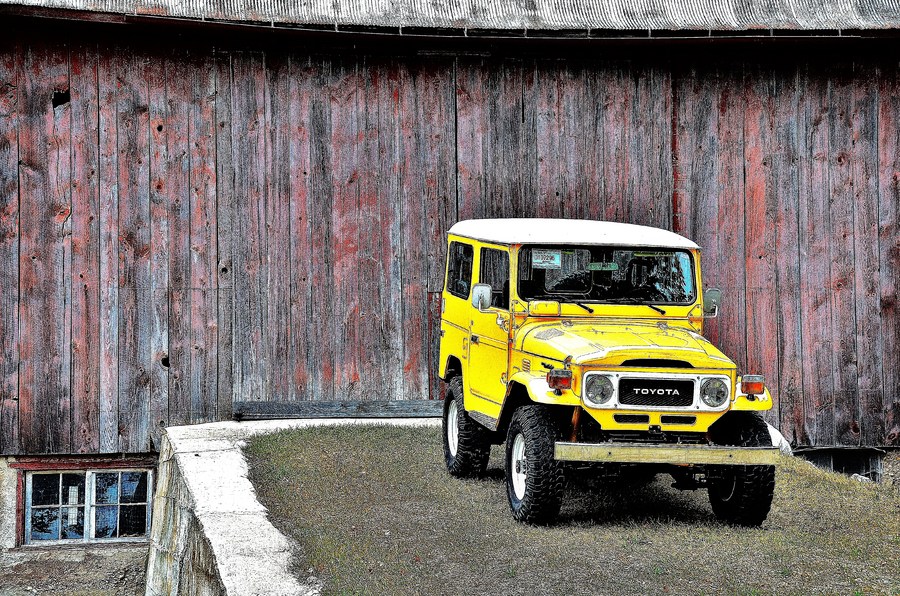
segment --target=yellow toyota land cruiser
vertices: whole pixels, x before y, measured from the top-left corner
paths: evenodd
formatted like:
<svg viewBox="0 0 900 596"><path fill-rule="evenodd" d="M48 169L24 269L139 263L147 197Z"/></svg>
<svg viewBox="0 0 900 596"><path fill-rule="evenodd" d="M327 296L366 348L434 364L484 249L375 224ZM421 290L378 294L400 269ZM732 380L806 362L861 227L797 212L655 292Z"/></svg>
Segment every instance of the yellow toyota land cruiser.
<svg viewBox="0 0 900 596"><path fill-rule="evenodd" d="M534 219L462 220L450 228L442 309L439 374L449 385L443 415L444 456L449 473L462 478L484 473L492 444L505 444L505 471L508 500L514 519L529 523L550 523L560 511L566 474L593 474L608 478L625 471L669 472L679 489L707 488L714 515L730 524L758 526L766 519L773 495L777 452L759 412L773 407L761 375L738 376L735 363L702 336L704 318L715 316L721 294L717 289L701 290L700 249L694 242L667 230L601 221Z"/></svg>

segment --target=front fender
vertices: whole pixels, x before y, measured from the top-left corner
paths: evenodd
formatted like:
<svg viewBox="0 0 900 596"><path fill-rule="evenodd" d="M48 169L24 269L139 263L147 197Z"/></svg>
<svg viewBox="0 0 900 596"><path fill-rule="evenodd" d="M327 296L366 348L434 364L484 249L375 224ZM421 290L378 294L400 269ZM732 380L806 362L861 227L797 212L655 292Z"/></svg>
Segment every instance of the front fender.
<svg viewBox="0 0 900 596"><path fill-rule="evenodd" d="M511 377L508 386L511 390L515 383L522 385L527 389L529 399L534 402L547 404L558 405L576 406L581 404L580 397L570 390L561 392L561 395L557 395L549 386L544 375L535 375L529 372L519 371ZM510 390L508 389L506 398L504 405L509 401Z"/></svg>

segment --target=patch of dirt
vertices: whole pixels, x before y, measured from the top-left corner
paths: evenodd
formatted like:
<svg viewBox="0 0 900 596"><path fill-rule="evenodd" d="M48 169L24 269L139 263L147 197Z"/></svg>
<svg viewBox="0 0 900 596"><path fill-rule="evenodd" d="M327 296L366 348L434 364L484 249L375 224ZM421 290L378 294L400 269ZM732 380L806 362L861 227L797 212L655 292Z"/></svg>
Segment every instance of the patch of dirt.
<svg viewBox="0 0 900 596"><path fill-rule="evenodd" d="M29 596L37 594L81 595L103 596L144 594L145 570L148 548L146 544L138 545L105 545L22 548L0 552L0 596Z"/></svg>

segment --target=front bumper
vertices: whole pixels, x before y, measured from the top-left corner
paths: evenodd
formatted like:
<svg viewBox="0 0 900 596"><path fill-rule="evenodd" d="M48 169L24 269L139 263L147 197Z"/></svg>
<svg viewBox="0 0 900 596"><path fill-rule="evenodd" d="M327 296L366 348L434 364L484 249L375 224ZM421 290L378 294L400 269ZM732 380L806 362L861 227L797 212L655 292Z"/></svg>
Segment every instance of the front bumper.
<svg viewBox="0 0 900 596"><path fill-rule="evenodd" d="M555 442L554 457L560 461L569 461L617 463L679 464L718 465L774 465L780 452L777 447L742 447L653 444Z"/></svg>

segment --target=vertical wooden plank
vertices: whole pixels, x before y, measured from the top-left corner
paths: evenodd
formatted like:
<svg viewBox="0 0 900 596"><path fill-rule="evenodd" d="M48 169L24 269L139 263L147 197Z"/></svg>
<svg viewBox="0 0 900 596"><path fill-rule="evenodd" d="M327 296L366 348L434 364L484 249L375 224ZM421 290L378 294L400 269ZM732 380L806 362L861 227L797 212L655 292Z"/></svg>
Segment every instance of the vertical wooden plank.
<svg viewBox="0 0 900 596"><path fill-rule="evenodd" d="M586 219L601 220L605 212L606 181L600 174L606 159L606 133L604 127L603 89L601 83L601 77L597 69L586 63L581 67L581 95L572 99L583 110L579 115L573 110L570 116L570 127L580 131L583 136L578 152L584 156L581 203L578 216Z"/></svg>
<svg viewBox="0 0 900 596"><path fill-rule="evenodd" d="M309 77L310 129L310 173L308 206L310 215L310 229L316 231L311 234L310 250L312 264L310 274L313 288L329 288L329 292L319 293L310 305L310 330L308 334L308 370L316 375L316 381L310 385L308 395L310 399L327 401L335 398L335 386L336 352L332 321L334 317L336 297L334 281L334 241L335 229L332 219L336 199L332 176L333 171L331 102L336 79L340 76L340 70L334 73L331 61L323 61L315 64L307 73Z"/></svg>
<svg viewBox="0 0 900 596"><path fill-rule="evenodd" d="M629 189L629 181L632 175L632 157L628 150L628 131L629 115L633 109L634 91L632 82L620 65L611 65L601 73L601 86L603 90L603 129L605 133L605 152L606 158L602 170L597 172L606 180L604 201L605 205L604 220L624 222L629 221L627 202L631 195Z"/></svg>
<svg viewBox="0 0 900 596"><path fill-rule="evenodd" d="M314 259L311 247L312 230L310 223L311 202L310 181L312 165L310 161L312 125L311 118L311 94L315 92L312 85L316 69L308 62L302 62L294 56L289 63L288 82L289 111L288 116L289 185L290 252L292 265L290 271L290 325L293 330L311 329L313 296L312 275ZM308 399L312 393L312 385L320 379L318 372L310 368L311 350L309 333L293 332L290 336L288 363L290 381L288 400Z"/></svg>
<svg viewBox="0 0 900 596"><path fill-rule="evenodd" d="M457 127L456 106L456 61L434 60L427 63L419 72L418 119L428 132L423 141L423 147L418 150L422 157L425 180L423 206L426 213L425 244L425 257L427 264L425 287L428 299L424 314L430 322L424 337L429 354L428 377L428 394L431 399L443 398L444 385L437 376L441 305L441 292L443 288L446 253L446 231L458 220L457 203L457 149L455 132Z"/></svg>
<svg viewBox="0 0 900 596"><path fill-rule="evenodd" d="M775 401L774 408L767 413L768 422L776 422L778 402L780 395L777 370L778 357L777 330L777 318L773 316L777 311L776 258L789 259L787 255L776 255L776 236L775 215L777 204L776 190L772 184L772 165L777 159L774 126L774 92L771 71L752 67L746 74L744 91L745 103L743 113L744 145L745 212L743 217L746 233L743 259L746 264L746 346L747 352L745 373L763 374Z"/></svg>
<svg viewBox="0 0 900 596"><path fill-rule="evenodd" d="M334 85L331 89L331 138L333 166L332 183L334 190L334 203L332 215L332 243L334 275L333 284L336 305L332 325L335 353L335 394L344 399L363 399L369 390L360 384L359 364L354 354L359 340L360 297L355 277L356 265L359 261L359 222L355 214L359 206L359 173L358 138L361 132L358 91L360 82L357 62L348 60L335 64Z"/></svg>
<svg viewBox="0 0 900 596"><path fill-rule="evenodd" d="M834 445L832 396L831 329L831 278L828 265L830 237L828 230L830 225L828 173L830 101L827 77L817 70L803 69L800 74L798 85L799 110L798 117L798 139L800 143L799 182L799 243L801 254L800 287L801 305L801 340L806 355L803 360L803 388L804 436L809 438L811 444Z"/></svg>
<svg viewBox="0 0 900 596"><path fill-rule="evenodd" d="M70 285L68 281L71 274L70 234L71 197L70 188L71 150L70 146L71 104L69 100L68 54L66 50L31 47L24 50L19 79L23 110L19 128L20 223L21 227L20 264L21 301L19 314L21 363L19 416L22 450L31 453L63 453L71 450L70 364L71 332Z"/></svg>
<svg viewBox="0 0 900 596"><path fill-rule="evenodd" d="M99 108L98 112L100 156L100 352L100 393L99 398L100 452L120 452L118 407L119 319L119 264L118 257L119 227L118 223L119 203L117 133L116 70L118 55L116 48L102 47L98 55L98 80Z"/></svg>
<svg viewBox="0 0 900 596"><path fill-rule="evenodd" d="M226 53L216 53L216 98L215 102L216 132L216 189L217 221L217 289L217 312L218 334L217 361L217 413L220 420L230 419L232 414L233 392L233 358L234 274L233 259L235 198L234 185L235 176L232 141L232 83L231 55Z"/></svg>
<svg viewBox="0 0 900 596"><path fill-rule="evenodd" d="M738 365L741 370L746 370L746 306L745 287L746 282L744 217L745 209L743 112L745 105L743 94L743 77L742 72L731 70L721 73L717 99L719 112L717 127L718 149L717 155L718 165L717 179L719 196L717 201L718 213L714 214L717 257L716 269L719 282L725 298L725 304L718 319L718 344Z"/></svg>
<svg viewBox="0 0 900 596"><path fill-rule="evenodd" d="M650 225L672 230L673 223L672 206L670 200L673 193L673 164L671 155L672 133L672 79L670 71L664 68L654 67L644 74L647 84L643 91L648 94L649 114L649 125L646 148L640 159L647 164L646 179L637 182L637 194L644 193L649 197L646 220Z"/></svg>
<svg viewBox="0 0 900 596"><path fill-rule="evenodd" d="M190 207L191 203L190 170L190 109L193 72L188 63L188 56L182 52L175 52L166 58L167 133L166 138L168 155L167 166L167 187L168 271L168 408L170 425L189 424L191 419L191 311L190 307L191 287Z"/></svg>
<svg viewBox="0 0 900 596"><path fill-rule="evenodd" d="M21 48L4 43L0 48L0 454L15 453L19 450L18 418L19 388L18 372L19 368L19 212L18 131L21 109L17 67L17 59L21 59Z"/></svg>
<svg viewBox="0 0 900 596"><path fill-rule="evenodd" d="M72 143L72 336L72 451L79 453L93 453L99 451L99 382L100 358L99 343L100 288L99 267L100 257L99 148L97 139L98 121L98 61L96 47L89 46L73 49L70 60L70 76Z"/></svg>
<svg viewBox="0 0 900 596"><path fill-rule="evenodd" d="M391 296L401 307L402 318L397 327L402 363L400 388L405 399L427 399L430 393L428 356L430 349L426 328L428 315L426 299L428 278L429 209L441 209L440 199L436 195L438 182L432 158L442 132L442 124L432 119L445 107L440 104L440 90L430 71L422 65L416 65L411 72L401 68L402 76L399 82L399 100L391 105L391 114L395 113L398 124L399 179L397 212L390 215L400 224L400 256L402 272L398 272L399 287L392 283Z"/></svg>
<svg viewBox="0 0 900 596"><path fill-rule="evenodd" d="M119 231L120 235L119 254L120 315L119 322L119 431L122 450L128 452L149 451L150 355L151 312L150 287L150 231L149 108L147 66L150 57L139 53L123 52L118 59L117 127L119 198Z"/></svg>
<svg viewBox="0 0 900 596"><path fill-rule="evenodd" d="M855 412L851 412L848 435L841 439L853 444L874 445L884 433L882 370L882 336L880 326L874 323L881 317L879 263L879 243L873 236L879 222L878 205L878 74L873 66L857 66L854 70L852 81L851 110L852 141L851 146L851 160L853 211L851 234L854 259L852 267L856 329L856 353L848 355L855 361L857 402ZM859 426L853 424L854 416Z"/></svg>
<svg viewBox="0 0 900 596"><path fill-rule="evenodd" d="M213 422L217 417L217 317L216 294L217 265L216 169L215 113L215 74L213 58L208 54L202 52L189 62L192 76L189 115L190 170L189 175L190 199L190 292L188 300L190 307L190 369L191 423Z"/></svg>
<svg viewBox="0 0 900 596"><path fill-rule="evenodd" d="M532 100L535 104L535 130L536 142L535 146L537 174L537 192L534 198L536 205L535 213L539 217L560 217L562 213L561 189L565 184L564 176L559 173L563 134L560 124L560 119L566 117L561 113L564 89L560 89L560 76L556 74L560 67L564 68L562 61L539 61L534 66L535 93Z"/></svg>
<svg viewBox="0 0 900 596"><path fill-rule="evenodd" d="M269 331L266 302L266 282L268 278L265 181L265 150L266 124L265 104L266 82L264 60L262 54L234 54L232 60L234 85L232 99L232 157L235 172L234 189L236 199L233 235L234 282L233 371L235 399L247 401L266 399L269 394L268 383L270 369L266 360Z"/></svg>
<svg viewBox="0 0 900 596"><path fill-rule="evenodd" d="M848 65L833 70L830 104L833 108L829 122L829 190L828 194L830 249L828 263L830 271L831 317L830 343L832 356L833 402L833 429L820 429L817 441L821 444L856 445L859 440L859 405L856 357L855 284L854 274L855 258L853 246L854 176L854 135L853 78L852 67Z"/></svg>
<svg viewBox="0 0 900 596"><path fill-rule="evenodd" d="M879 79L877 145L879 152L878 191L879 298L883 364L882 371L882 397L883 435L875 437L875 445L900 445L900 368L897 364L897 356L900 352L900 306L898 294L900 290L900 76L895 63L885 67Z"/></svg>
<svg viewBox="0 0 900 596"><path fill-rule="evenodd" d="M779 429L793 444L810 444L804 429L802 362L806 356L801 339L801 326L802 308L800 298L800 273L801 261L799 231L799 158L797 79L799 75L797 69L789 68L775 70L773 94L774 146L775 154L771 169L771 191L775 196L775 270L777 298L776 303L778 358L777 368L778 379Z"/></svg>
<svg viewBox="0 0 900 596"><path fill-rule="evenodd" d="M168 331L169 315L169 233L168 212L170 197L168 134L169 123L166 87L167 74L167 61L160 56L148 65L149 118L150 136L150 285L151 297L149 430L154 449L158 449L163 428L169 425L169 335Z"/></svg>
<svg viewBox="0 0 900 596"><path fill-rule="evenodd" d="M490 142L486 128L486 119L483 113L486 105L485 91L483 81L485 66L481 61L459 58L456 64L456 98L455 111L456 115L457 161L457 211L460 220L486 217L485 206L485 173L482 166L484 146Z"/></svg>
<svg viewBox="0 0 900 596"><path fill-rule="evenodd" d="M676 213L679 224L675 230L686 234L703 249L701 266L704 287L715 287L721 283L716 233L719 194L716 168L719 161L717 135L718 109L715 101L718 91L718 78L715 72L693 69L680 72L675 83L675 128L674 160L677 165L678 192L682 195L681 210ZM717 345L718 339L718 320L712 319L704 322L704 335ZM732 307L730 303L725 303L728 308Z"/></svg>
<svg viewBox="0 0 900 596"><path fill-rule="evenodd" d="M267 335L265 358L267 363L269 391L265 398L282 401L289 398L292 379L289 363L292 330L290 323L290 283L293 260L290 250L291 244L290 192L289 117L290 104L289 89L290 64L287 57L274 53L267 56L265 67L266 82L265 105L265 160L265 215L267 275L263 282L268 327L273 331Z"/></svg>

